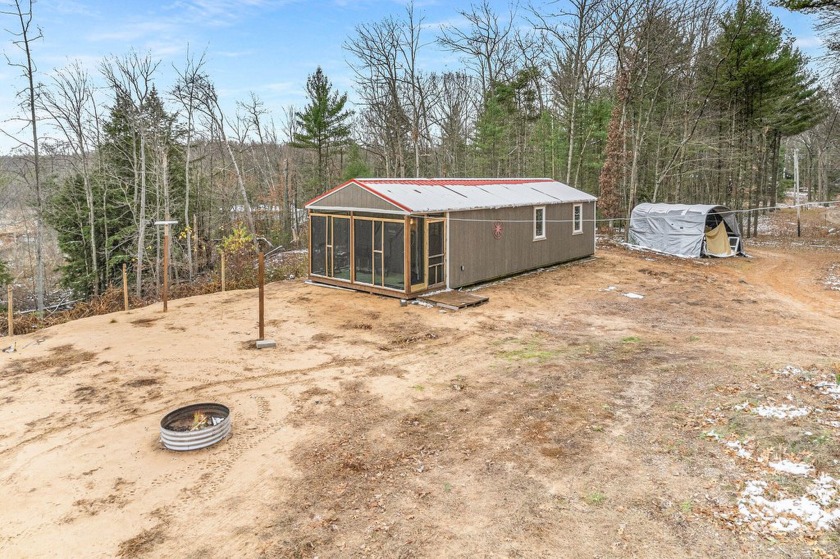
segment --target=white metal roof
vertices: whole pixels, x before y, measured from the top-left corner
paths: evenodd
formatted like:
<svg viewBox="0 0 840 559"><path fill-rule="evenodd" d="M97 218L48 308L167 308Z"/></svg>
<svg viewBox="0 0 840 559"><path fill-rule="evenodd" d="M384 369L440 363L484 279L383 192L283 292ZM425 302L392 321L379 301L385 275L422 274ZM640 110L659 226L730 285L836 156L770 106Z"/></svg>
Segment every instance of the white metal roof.
<svg viewBox="0 0 840 559"><path fill-rule="evenodd" d="M308 206L338 190L354 183L398 207L407 213L426 213L553 204L596 201L595 197L552 179L538 178L509 179L501 178L438 178L428 179L366 178L350 181L309 202Z"/></svg>

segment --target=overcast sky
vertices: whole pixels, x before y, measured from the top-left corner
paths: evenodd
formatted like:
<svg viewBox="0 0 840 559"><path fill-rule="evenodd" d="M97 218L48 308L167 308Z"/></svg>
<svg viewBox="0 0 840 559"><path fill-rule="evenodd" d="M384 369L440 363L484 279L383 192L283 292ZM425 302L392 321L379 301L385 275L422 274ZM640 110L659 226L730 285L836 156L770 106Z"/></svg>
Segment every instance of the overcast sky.
<svg viewBox="0 0 840 559"><path fill-rule="evenodd" d="M34 4L34 21L42 30L44 38L32 45L40 82L48 82L50 72L78 59L94 74L104 56L126 54L132 48L160 60L158 88L164 92L171 86L174 75L172 64L182 66L188 49L196 53L207 52L207 71L217 86L224 107L230 112L236 100L245 100L253 90L279 122L284 107L293 104L299 107L305 104L305 78L320 65L335 85L353 98L351 74L342 45L360 23L379 21L387 15L403 16L406 2L393 0L39 0ZM464 25L465 21L457 12L470 9L470 1L421 0L415 2L427 28L425 39L431 42L441 23ZM7 121L14 109L16 91L23 87L24 81L17 69L0 64L0 116L4 130L15 134L21 125ZM820 42L814 35L812 18L773 8L773 12L790 31L803 51L812 56L820 55ZM422 62L428 69L441 70L461 66L457 58L429 44ZM11 43L11 37L7 31L0 41L2 52L14 60L20 60L20 54ZM500 14L510 13L509 2L490 0ZM3 29L14 30L17 23L13 17L3 15ZM14 143L0 137L0 154L6 154Z"/></svg>

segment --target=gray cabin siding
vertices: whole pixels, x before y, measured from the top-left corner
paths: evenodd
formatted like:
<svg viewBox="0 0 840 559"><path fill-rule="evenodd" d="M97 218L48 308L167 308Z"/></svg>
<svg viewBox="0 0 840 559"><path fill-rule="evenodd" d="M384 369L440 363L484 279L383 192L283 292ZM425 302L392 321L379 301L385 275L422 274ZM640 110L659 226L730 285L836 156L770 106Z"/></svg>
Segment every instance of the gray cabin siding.
<svg viewBox="0 0 840 559"><path fill-rule="evenodd" d="M322 198L311 204L310 209L316 212L325 209L335 209L358 210L369 211L374 212L378 211L392 214L395 213L405 214L403 210L387 201L371 193L355 184L350 184Z"/></svg>
<svg viewBox="0 0 840 559"><path fill-rule="evenodd" d="M534 241L534 206L488 210L453 212L449 213L449 287L455 288L589 256L594 253L595 226L594 222L595 202L583 202L583 233L572 234L573 203L546 205L546 239ZM496 220L503 223L503 232L500 240L494 237L493 225Z"/></svg>

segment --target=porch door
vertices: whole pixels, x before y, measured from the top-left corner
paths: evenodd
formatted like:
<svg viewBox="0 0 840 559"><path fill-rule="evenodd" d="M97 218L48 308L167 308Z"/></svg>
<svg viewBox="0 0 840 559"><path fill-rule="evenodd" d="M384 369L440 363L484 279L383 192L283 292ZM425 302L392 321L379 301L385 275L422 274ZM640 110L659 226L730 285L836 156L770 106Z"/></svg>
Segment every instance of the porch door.
<svg viewBox="0 0 840 559"><path fill-rule="evenodd" d="M444 220L428 220L426 230L427 262L426 261L427 273L427 286L430 287L445 283L444 264L445 257Z"/></svg>
<svg viewBox="0 0 840 559"><path fill-rule="evenodd" d="M416 292L424 290L427 286L427 279L426 275L427 269L426 259L427 251L426 219L419 217L411 217L409 221L410 234L409 245L410 252L409 257L410 274L411 292Z"/></svg>

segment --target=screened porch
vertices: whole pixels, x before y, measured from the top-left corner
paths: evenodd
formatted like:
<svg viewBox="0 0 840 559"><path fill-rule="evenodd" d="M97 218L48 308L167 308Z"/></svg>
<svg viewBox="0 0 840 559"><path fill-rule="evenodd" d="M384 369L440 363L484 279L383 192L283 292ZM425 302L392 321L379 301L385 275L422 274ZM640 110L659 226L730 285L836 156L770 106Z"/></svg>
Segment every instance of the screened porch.
<svg viewBox="0 0 840 559"><path fill-rule="evenodd" d="M373 292L395 295L402 294L409 295L443 286L445 282L445 221L443 216L388 216L384 214L331 213L312 213L310 217L310 275L339 285L344 283Z"/></svg>

